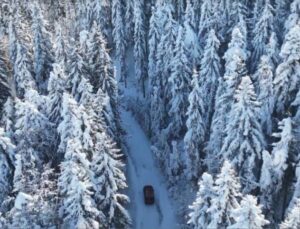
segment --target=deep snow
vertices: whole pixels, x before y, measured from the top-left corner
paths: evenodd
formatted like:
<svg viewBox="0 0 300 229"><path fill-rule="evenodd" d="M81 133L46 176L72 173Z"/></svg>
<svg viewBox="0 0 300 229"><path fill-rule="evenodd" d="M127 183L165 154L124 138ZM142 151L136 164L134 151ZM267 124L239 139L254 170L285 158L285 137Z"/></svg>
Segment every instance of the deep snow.
<svg viewBox="0 0 300 229"><path fill-rule="evenodd" d="M130 213L132 217L134 226L135 229L177 229L178 227L175 215L175 210L169 197L167 187L162 175L155 163L155 160L151 151L149 142L145 134L130 112L121 109L121 117L123 129L126 131L126 141L129 149L128 152L128 170L129 178L128 176L129 195L131 202L129 208ZM147 206L144 204L143 193L143 187L148 184L154 186L155 196L155 205Z"/></svg>

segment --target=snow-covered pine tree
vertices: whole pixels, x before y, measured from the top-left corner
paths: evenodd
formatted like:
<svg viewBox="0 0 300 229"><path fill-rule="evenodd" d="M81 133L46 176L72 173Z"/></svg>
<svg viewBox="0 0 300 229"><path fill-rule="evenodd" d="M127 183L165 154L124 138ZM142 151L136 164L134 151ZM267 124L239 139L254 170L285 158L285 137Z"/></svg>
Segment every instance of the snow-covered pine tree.
<svg viewBox="0 0 300 229"><path fill-rule="evenodd" d="M49 118L49 120L55 124L56 126L60 123L62 118L61 115L63 94L65 87L65 83L67 79L66 75L65 74L64 63L62 60L61 62L53 64L53 69L50 75L48 86L49 105L47 107L47 114Z"/></svg>
<svg viewBox="0 0 300 229"><path fill-rule="evenodd" d="M6 132L7 136L11 138L13 136L14 132L15 113L14 100L12 97L8 97L3 107L1 119L0 123L5 132Z"/></svg>
<svg viewBox="0 0 300 229"><path fill-rule="evenodd" d="M151 84L156 85L149 88L152 90L151 101L151 109L150 113L151 121L151 133L160 133L160 131L168 125L166 121L167 117L167 108L166 108L168 101L167 95L169 91L167 89L168 80L171 70L171 62L174 55L175 42L177 34L177 25L172 16L172 9L170 4L164 4L162 10L162 35L160 40L158 44L156 55L156 67L155 78L150 81Z"/></svg>
<svg viewBox="0 0 300 229"><path fill-rule="evenodd" d="M78 105L74 99L70 94L66 93L63 94L62 110L61 114L62 116L62 120L59 125L57 130L60 136L60 143L58 147L58 151L62 156L65 153L68 141L76 137L81 138L82 131L81 128L82 123L81 123L80 119L81 115L80 113L82 110L78 108Z"/></svg>
<svg viewBox="0 0 300 229"><path fill-rule="evenodd" d="M267 46L272 33L274 30L274 10L269 0L266 0L265 3L264 8L258 21L255 26L254 30L253 31L254 36L252 42L253 50L251 60L251 67L253 73L256 69L256 68L260 61L260 57L266 53Z"/></svg>
<svg viewBox="0 0 300 229"><path fill-rule="evenodd" d="M210 221L207 228L218 228L227 227L233 224L235 220L231 216L233 210L239 208L239 200L241 197L240 188L240 184L238 178L237 178L234 170L229 161L225 160L220 172L217 176L214 189L215 193L215 197L211 201L211 205L206 212L209 214Z"/></svg>
<svg viewBox="0 0 300 229"><path fill-rule="evenodd" d="M57 23L56 22L55 29L55 41L53 45L54 53L54 57L55 63L61 63L59 62L66 63L66 45L64 36L61 24Z"/></svg>
<svg viewBox="0 0 300 229"><path fill-rule="evenodd" d="M138 82L139 88L145 98L146 92L147 69L147 65L146 63L147 59L146 48L146 38L145 25L144 4L144 0L135 0L134 3L134 52L135 72L135 76Z"/></svg>
<svg viewBox="0 0 300 229"><path fill-rule="evenodd" d="M154 88L155 87L157 82L156 78L157 74L156 68L157 62L157 58L156 58L158 50L158 45L162 35L162 24L161 20L163 20L163 16L162 6L160 1L158 1L155 6L155 7L152 8L152 14L150 20L149 26L148 45L149 54L148 57L148 68L149 86L149 90L150 96L154 96L153 92Z"/></svg>
<svg viewBox="0 0 300 229"><path fill-rule="evenodd" d="M116 147L115 143L112 142L107 135L103 132L104 133L97 133L96 136L95 152L93 155L91 168L94 175L93 183L95 191L95 198L97 206L100 211L104 212L105 216L105 227L112 228L129 228L131 224L131 220L129 215L123 205L127 203L129 200L127 196L118 192L126 187L127 187L124 174L122 170L123 164L119 160L119 151Z"/></svg>
<svg viewBox="0 0 300 229"><path fill-rule="evenodd" d="M274 84L275 106L276 112L282 115L290 105L295 98L297 90L300 86L300 82L299 71L296 70L300 67L300 63L299 65L300 54L297 50L300 49L300 26L298 24L292 27L285 37L285 41L281 48L280 56L282 59L282 63L277 67L275 76L273 84Z"/></svg>
<svg viewBox="0 0 300 229"><path fill-rule="evenodd" d="M268 135L271 135L272 131L272 115L274 108L273 82L273 75L272 68L270 64L270 58L264 55L262 56L261 57L260 64L259 64L256 72L253 77L255 82L256 88L257 99L260 103L261 108L260 111L260 121L262 126L262 130Z"/></svg>
<svg viewBox="0 0 300 229"><path fill-rule="evenodd" d="M274 186L276 179L273 169L273 163L272 158L269 152L265 150L262 153L262 160L263 162L261 170L259 185L260 183L260 191L261 193L259 197L260 202L263 206L264 210L269 211L266 213L270 213L267 215L268 217L272 210L272 204L274 191Z"/></svg>
<svg viewBox="0 0 300 229"><path fill-rule="evenodd" d="M0 164L1 171L0 180L0 211L3 212L3 207L1 206L3 202L7 199L7 196L11 193L12 189L12 182L14 166L14 161L15 147L12 142L10 138L5 135L4 129L0 128L0 159L1 157Z"/></svg>
<svg viewBox="0 0 300 229"><path fill-rule="evenodd" d="M299 198L296 203L294 207L292 209L287 215L285 219L280 225L280 229L284 229L299 228L300 226L300 217L299 213L300 209L300 198Z"/></svg>
<svg viewBox="0 0 300 229"><path fill-rule="evenodd" d="M187 101L190 87L189 83L192 77L192 68L190 70L187 56L187 52L184 41L184 29L180 26L178 33L175 50L174 49L175 55L171 64L171 74L168 80L168 85L167 85L169 93L168 94L168 114L170 118L169 127L170 127L169 132L170 136L178 137L182 134L185 129L185 125L184 124L186 117L187 106L186 101Z"/></svg>
<svg viewBox="0 0 300 229"><path fill-rule="evenodd" d="M206 34L212 29L218 29L216 28L217 24L216 12L218 9L217 4L215 1L211 0L204 0L201 6L201 10L200 17L198 32L199 33L200 43L201 43L203 48L205 47L203 47L205 43L200 41L206 39Z"/></svg>
<svg viewBox="0 0 300 229"><path fill-rule="evenodd" d="M220 63L220 59L218 55L218 51L219 49L220 43L213 29L209 33L204 50L203 56L201 60L200 81L201 88L202 92L205 92L205 97L203 94L204 106L206 113L204 122L206 127L209 127L209 125L214 107L219 78L220 78L220 70L221 68Z"/></svg>
<svg viewBox="0 0 300 229"><path fill-rule="evenodd" d="M133 21L134 15L134 1L130 0L125 0L125 26L126 42L127 46L131 45L133 43L133 39L132 39L134 32L134 19Z"/></svg>
<svg viewBox="0 0 300 229"><path fill-rule="evenodd" d="M6 60L4 51L2 50L2 46L0 49L0 113L1 113L3 106L7 99L10 95L11 93L11 89L9 83L10 77L11 77L9 69L8 60Z"/></svg>
<svg viewBox="0 0 300 229"><path fill-rule="evenodd" d="M51 36L48 30L47 32L45 19L43 18L41 10L39 5L36 2L33 6L32 12L33 24L32 22L33 38L33 46L34 54L33 61L35 77L36 83L40 93L46 93L47 87L47 83L49 75L52 69L53 57L52 49Z"/></svg>
<svg viewBox="0 0 300 229"><path fill-rule="evenodd" d="M107 41L110 41L111 37L111 14L112 10L111 6L112 2L108 0L103 0L99 1L95 0L92 2L94 3L93 10L94 8L93 17L94 19L100 28L100 30Z"/></svg>
<svg viewBox="0 0 300 229"><path fill-rule="evenodd" d="M16 100L15 109L15 118L14 133L13 137L18 147L23 148L19 144L23 143L28 145L27 148L33 148L33 150L36 154L34 156L37 162L37 165L41 165L41 163L49 158L53 157L52 149L54 141L54 129L53 125L45 115L39 111L36 105L26 100L23 102L19 100Z"/></svg>
<svg viewBox="0 0 300 229"><path fill-rule="evenodd" d="M126 41L124 15L124 7L121 0L113 0L112 3L112 19L113 31L112 33L115 46L116 56L118 60L119 64L119 73L121 80L125 82L125 86L127 81L126 72L125 59L126 53L125 49L126 45Z"/></svg>
<svg viewBox="0 0 300 229"><path fill-rule="evenodd" d="M209 223L211 219L210 217L210 213L207 211L211 206L212 201L215 197L214 181L211 175L207 173L203 173L202 177L198 184L199 188L198 192L197 193L196 199L191 206L188 207L193 211L189 214L189 217L188 224L191 224L193 228L198 229L204 228L208 228Z"/></svg>
<svg viewBox="0 0 300 229"><path fill-rule="evenodd" d="M92 182L90 177L91 171L89 167L90 162L87 160L85 152L80 141L79 136L75 136L75 138L69 140L67 143L64 159L61 165L61 173L59 177L58 184L60 196L63 196L60 211L61 212L62 226L66 228L89 229L98 229L102 225L98 218L101 212L99 212L93 199ZM79 132L82 130L78 130L75 132Z"/></svg>
<svg viewBox="0 0 300 229"><path fill-rule="evenodd" d="M272 69L273 75L275 72L275 70L277 66L280 61L279 52L279 46L277 36L278 35L274 32L273 31L270 37L269 42L266 48L266 56L268 56Z"/></svg>
<svg viewBox="0 0 300 229"><path fill-rule="evenodd" d="M84 77L86 78L88 77L87 66L82 55L76 47L72 47L71 53L69 57L68 56L68 61L69 75L67 81L67 88L78 103L80 99L81 94L78 91L78 87L82 78Z"/></svg>
<svg viewBox="0 0 300 229"><path fill-rule="evenodd" d="M300 11L300 1L298 0L293 0L292 4L291 2L289 13L290 13L288 17L285 21L284 27L285 31L285 34L287 34L293 27L299 23L299 19L300 19L299 15Z"/></svg>
<svg viewBox="0 0 300 229"><path fill-rule="evenodd" d="M189 105L187 113L187 118L186 125L187 131L185 135L184 140L185 149L187 156L187 162L186 174L189 179L194 179L199 177L199 173L201 169L201 157L201 145L202 147L204 142L205 136L205 132L206 128L204 119L205 113L203 98L203 91L200 89L199 80L200 77L198 71L194 70L192 82L192 90L188 97Z"/></svg>
<svg viewBox="0 0 300 229"><path fill-rule="evenodd" d="M33 78L32 73L32 67L29 59L28 52L24 46L18 42L17 45L17 50L16 57L13 68L13 76L16 90L17 96L21 98L24 97L26 90L31 89L36 89L36 84Z"/></svg>
<svg viewBox="0 0 300 229"><path fill-rule="evenodd" d="M235 223L229 226L228 229L239 229L243 228L252 229L262 228L269 223L265 218L262 212L261 208L262 207L257 204L257 201L255 197L251 195L247 195L242 198L239 208L233 209L231 216L234 219Z"/></svg>
<svg viewBox="0 0 300 229"><path fill-rule="evenodd" d="M222 148L220 152L220 157L230 160L241 178L241 183L243 184L243 188L246 193L256 188L256 184L261 167L262 161L261 155L266 145L265 139L261 127L259 120L259 111L260 107L255 94L253 85L249 76L244 76L234 96L235 101L232 107L230 114L231 118L226 125L226 129L225 131L227 135L224 140Z"/></svg>
<svg viewBox="0 0 300 229"><path fill-rule="evenodd" d="M232 33L232 39L224 56L225 62L226 60L224 77L219 80L216 99L215 110L212 119L211 128L210 132L211 132L209 140L206 149L208 159L207 164L210 171L213 171L220 166L216 161L217 156L220 152L224 139L225 135L225 126L227 122L227 118L231 110L234 98L234 93L240 82L242 77L247 74L246 65L247 54L245 48L246 43L245 39L240 31L238 27L235 27Z"/></svg>
<svg viewBox="0 0 300 229"><path fill-rule="evenodd" d="M275 0L275 22L274 20L275 31L278 36L278 40L279 39L281 43L284 37L285 28L284 26L285 22L289 15L289 2L291 1L279 0Z"/></svg>
<svg viewBox="0 0 300 229"><path fill-rule="evenodd" d="M282 184L284 176L285 171L288 167L289 162L289 158L291 158L291 150L292 142L294 139L293 132L292 119L289 117L284 119L278 123L278 128L280 132L272 134L274 135L272 136L280 140L279 141L272 144L273 147L272 152L272 168L275 174L276 181L276 185L275 187L276 191L278 191L282 188Z"/></svg>

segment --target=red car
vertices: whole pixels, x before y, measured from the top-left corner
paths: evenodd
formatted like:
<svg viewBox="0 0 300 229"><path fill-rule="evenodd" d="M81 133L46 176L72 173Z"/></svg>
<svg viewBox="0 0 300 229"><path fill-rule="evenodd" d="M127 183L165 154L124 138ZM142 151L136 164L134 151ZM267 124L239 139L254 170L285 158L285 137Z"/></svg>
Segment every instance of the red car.
<svg viewBox="0 0 300 229"><path fill-rule="evenodd" d="M152 186L150 185L146 185L146 187L145 185L143 189L144 195L144 201L146 205L150 205L154 204L154 190Z"/></svg>

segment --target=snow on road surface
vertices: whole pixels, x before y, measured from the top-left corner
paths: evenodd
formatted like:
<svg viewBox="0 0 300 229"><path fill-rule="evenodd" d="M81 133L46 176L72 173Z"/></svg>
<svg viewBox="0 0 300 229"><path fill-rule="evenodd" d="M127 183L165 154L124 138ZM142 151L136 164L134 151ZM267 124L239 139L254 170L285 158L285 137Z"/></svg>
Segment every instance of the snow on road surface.
<svg viewBox="0 0 300 229"><path fill-rule="evenodd" d="M133 220L133 225L135 229L179 229L176 222L175 211L171 204L171 200L168 196L168 193L166 185L162 175L157 167L156 167L154 158L150 148L150 144L145 134L130 112L122 110L121 115L122 124L124 129L127 133L126 138L129 150L128 155L128 170L129 178L128 176L129 195L131 202L129 209ZM155 195L155 205L144 205L143 188L146 185L151 185L154 187Z"/></svg>

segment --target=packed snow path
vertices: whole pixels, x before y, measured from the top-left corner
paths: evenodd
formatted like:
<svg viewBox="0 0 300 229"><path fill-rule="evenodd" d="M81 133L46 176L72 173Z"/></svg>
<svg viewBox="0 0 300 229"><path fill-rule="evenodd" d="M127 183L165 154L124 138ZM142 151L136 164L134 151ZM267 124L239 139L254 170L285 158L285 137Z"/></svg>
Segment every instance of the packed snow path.
<svg viewBox="0 0 300 229"><path fill-rule="evenodd" d="M131 200L130 208L130 212L133 219L133 225L135 229L177 229L176 223L175 212L172 206L171 201L168 196L167 188L162 175L156 165L150 148L150 144L142 129L133 117L130 112L122 110L121 115L122 123L123 127L127 133L126 140L129 148L128 157L128 168L129 196ZM148 184L154 186L155 196L155 204L148 206L144 204L143 191L143 187Z"/></svg>

